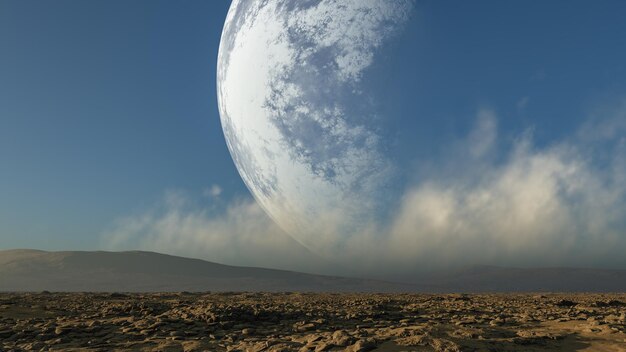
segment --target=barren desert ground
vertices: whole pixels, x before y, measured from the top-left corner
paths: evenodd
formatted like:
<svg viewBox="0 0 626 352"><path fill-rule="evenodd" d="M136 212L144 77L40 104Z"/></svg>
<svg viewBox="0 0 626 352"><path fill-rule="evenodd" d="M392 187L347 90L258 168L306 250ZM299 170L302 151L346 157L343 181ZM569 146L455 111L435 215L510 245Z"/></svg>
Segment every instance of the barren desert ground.
<svg viewBox="0 0 626 352"><path fill-rule="evenodd" d="M147 351L455 351L626 351L626 294L505 294L491 295L359 294L251 293L107 294L83 293L0 294L0 351L42 350L89 351L130 350Z"/></svg>

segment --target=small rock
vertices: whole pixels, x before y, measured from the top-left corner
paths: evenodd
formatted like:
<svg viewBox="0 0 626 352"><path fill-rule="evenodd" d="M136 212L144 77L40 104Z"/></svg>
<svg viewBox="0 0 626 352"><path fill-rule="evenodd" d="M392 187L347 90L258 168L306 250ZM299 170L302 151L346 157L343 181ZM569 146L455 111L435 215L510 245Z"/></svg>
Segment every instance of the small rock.
<svg viewBox="0 0 626 352"><path fill-rule="evenodd" d="M184 331L176 330L171 332L168 334L172 337L184 337L185 335Z"/></svg>
<svg viewBox="0 0 626 352"><path fill-rule="evenodd" d="M345 331L341 330L338 330L333 333L332 338L332 343L337 346L340 347L344 347L349 345L352 341L352 337L348 335Z"/></svg>
<svg viewBox="0 0 626 352"><path fill-rule="evenodd" d="M57 335L64 335L70 332L71 330L71 328L63 326L58 326L57 328L56 326L55 333Z"/></svg>
<svg viewBox="0 0 626 352"><path fill-rule="evenodd" d="M609 300L611 301L607 302L607 305L613 307L619 307L626 306L626 303L623 302L618 300Z"/></svg>
<svg viewBox="0 0 626 352"><path fill-rule="evenodd" d="M311 323L307 323L309 324L297 325L293 329L297 332L305 332L310 331L315 329L315 324Z"/></svg>
<svg viewBox="0 0 626 352"><path fill-rule="evenodd" d="M115 292L108 294L109 298L114 298L118 299L123 298L127 298L128 296L124 294L116 292Z"/></svg>
<svg viewBox="0 0 626 352"><path fill-rule="evenodd" d="M565 299L558 301L556 304L556 306L561 307L572 307L577 305L579 303L574 302L570 300L566 300Z"/></svg>
<svg viewBox="0 0 626 352"><path fill-rule="evenodd" d="M374 349L376 346L376 341L370 338L365 338L367 339L361 339L359 340L354 344L347 349L350 351L355 352L368 351Z"/></svg>
<svg viewBox="0 0 626 352"><path fill-rule="evenodd" d="M330 350L333 346L333 344L330 344L325 342L321 342L316 346L314 351L316 352L320 352Z"/></svg>
<svg viewBox="0 0 626 352"><path fill-rule="evenodd" d="M455 343L451 341L444 339L435 338L430 343L433 348L438 352L460 352L461 350L459 346Z"/></svg>
<svg viewBox="0 0 626 352"><path fill-rule="evenodd" d="M500 326L504 325L505 321L504 320L500 318L498 318L491 320L489 323L490 326Z"/></svg>

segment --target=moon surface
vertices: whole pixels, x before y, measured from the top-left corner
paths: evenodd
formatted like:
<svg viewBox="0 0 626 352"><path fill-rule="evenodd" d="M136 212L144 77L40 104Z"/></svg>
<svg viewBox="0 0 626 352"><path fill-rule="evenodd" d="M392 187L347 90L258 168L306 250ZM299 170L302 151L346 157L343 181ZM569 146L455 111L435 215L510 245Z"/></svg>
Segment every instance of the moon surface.
<svg viewBox="0 0 626 352"><path fill-rule="evenodd" d="M401 32L413 9L412 0L234 0L227 16L220 43L217 73L217 88L221 122L228 147L241 177L260 205L279 226L308 248L315 251L322 237L338 233L346 240L365 231L371 222L380 217L394 200L390 189L398 174L398 166L389 152L390 139L385 129L387 117L378 113L371 103L373 98L364 82L388 44Z"/></svg>

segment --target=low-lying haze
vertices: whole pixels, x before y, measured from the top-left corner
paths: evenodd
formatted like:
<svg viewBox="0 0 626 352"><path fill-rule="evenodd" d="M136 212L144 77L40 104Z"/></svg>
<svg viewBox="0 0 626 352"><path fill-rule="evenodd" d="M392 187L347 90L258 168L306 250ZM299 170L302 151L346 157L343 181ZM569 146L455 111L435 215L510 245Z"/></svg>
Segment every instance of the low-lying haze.
<svg viewBox="0 0 626 352"><path fill-rule="evenodd" d="M207 208L194 205L193 196L184 192L169 192L161 203L145 213L121 219L101 237L103 245L111 250L131 247L203 258L230 264L264 266L315 272L382 276L389 275L404 276L425 271L479 265L522 266L625 267L626 261L622 253L626 245L626 140L623 136L626 129L626 102L620 101L609 109L598 110L598 115L592 115L575 135L542 148L535 145L531 128L509 143L499 138L497 113L487 108L477 111L475 127L466 137L450 142L446 161L435 166L431 165L406 192L390 224L370 223L367 231L346 239L333 226L333 218L321 219L327 230L318 237L320 252L310 252L276 226L253 200L246 198L227 204L220 204L218 192L209 192L214 206ZM496 149L506 148L505 157L499 158ZM215 211L220 205L224 211Z"/></svg>

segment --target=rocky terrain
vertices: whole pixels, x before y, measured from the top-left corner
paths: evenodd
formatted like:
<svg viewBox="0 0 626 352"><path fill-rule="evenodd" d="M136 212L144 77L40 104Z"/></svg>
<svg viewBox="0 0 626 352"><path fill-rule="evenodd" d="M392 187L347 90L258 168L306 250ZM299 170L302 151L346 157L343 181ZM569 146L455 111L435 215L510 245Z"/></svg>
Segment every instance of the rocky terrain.
<svg viewBox="0 0 626 352"><path fill-rule="evenodd" d="M159 293L143 294L53 293L0 293L0 351L40 350L87 351L135 350L142 351L414 351L626 351L626 294L495 294L491 295L363 294L286 293Z"/></svg>

